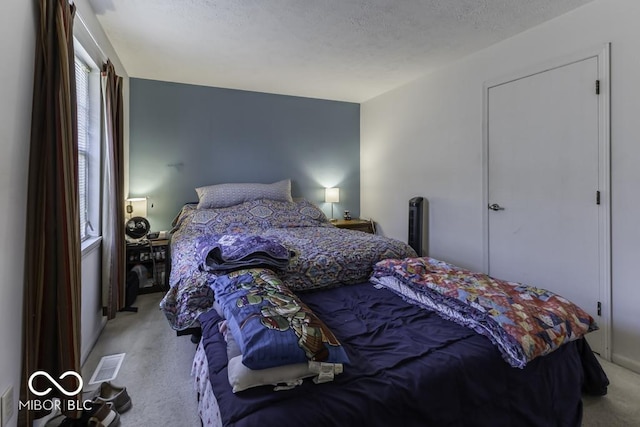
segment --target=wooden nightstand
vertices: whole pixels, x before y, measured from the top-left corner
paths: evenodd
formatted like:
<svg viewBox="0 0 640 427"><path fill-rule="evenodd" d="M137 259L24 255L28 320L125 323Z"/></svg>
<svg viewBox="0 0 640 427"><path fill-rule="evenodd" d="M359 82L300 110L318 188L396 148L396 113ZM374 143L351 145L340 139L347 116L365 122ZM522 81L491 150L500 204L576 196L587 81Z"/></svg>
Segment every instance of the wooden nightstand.
<svg viewBox="0 0 640 427"><path fill-rule="evenodd" d="M372 234L375 234L375 223L371 220L367 220L356 218L350 220L338 219L331 222L334 225L339 228L355 230L364 232Z"/></svg>
<svg viewBox="0 0 640 427"><path fill-rule="evenodd" d="M126 248L126 268L127 274L138 265L142 267L140 271L146 271L148 277L142 277L139 286L139 294L143 294L155 292L164 291L168 289L170 265L169 246L169 240L165 239L158 239L156 240L151 240L141 243L127 243Z"/></svg>

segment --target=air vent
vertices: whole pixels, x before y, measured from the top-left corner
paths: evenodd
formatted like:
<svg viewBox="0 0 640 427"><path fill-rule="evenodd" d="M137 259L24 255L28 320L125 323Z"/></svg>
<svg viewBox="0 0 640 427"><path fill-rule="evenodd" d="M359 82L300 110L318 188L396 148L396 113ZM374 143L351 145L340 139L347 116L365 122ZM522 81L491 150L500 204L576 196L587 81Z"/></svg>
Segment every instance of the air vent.
<svg viewBox="0 0 640 427"><path fill-rule="evenodd" d="M125 353L121 353L102 357L88 384L94 384L114 380L117 376L125 356Z"/></svg>

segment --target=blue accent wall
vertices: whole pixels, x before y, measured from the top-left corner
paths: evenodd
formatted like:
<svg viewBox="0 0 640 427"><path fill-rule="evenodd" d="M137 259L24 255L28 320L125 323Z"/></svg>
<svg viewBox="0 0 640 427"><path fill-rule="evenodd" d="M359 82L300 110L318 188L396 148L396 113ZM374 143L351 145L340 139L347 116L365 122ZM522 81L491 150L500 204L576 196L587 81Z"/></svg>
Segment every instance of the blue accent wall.
<svg viewBox="0 0 640 427"><path fill-rule="evenodd" d="M153 230L168 230L173 219L184 203L197 201L196 187L229 182L254 182L269 183L288 178L292 179L292 195L315 202L330 217L332 207L324 202L324 187L340 187L340 203L334 204L334 217L341 217L344 210L349 210L354 217L359 215L360 197L359 155L360 145L360 104L217 88L132 78L130 82L130 136L129 197L148 197L148 217Z"/></svg>

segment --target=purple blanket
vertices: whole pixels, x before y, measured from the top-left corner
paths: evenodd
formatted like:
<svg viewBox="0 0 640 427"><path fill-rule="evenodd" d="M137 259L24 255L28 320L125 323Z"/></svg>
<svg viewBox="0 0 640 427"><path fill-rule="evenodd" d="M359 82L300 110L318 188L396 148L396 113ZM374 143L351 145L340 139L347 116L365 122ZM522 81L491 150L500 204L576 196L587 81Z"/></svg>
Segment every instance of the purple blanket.
<svg viewBox="0 0 640 427"><path fill-rule="evenodd" d="M206 235L198 238L196 244L196 253L200 264L203 271L222 274L241 269L263 267L281 270L287 267L290 259L290 253L277 239L248 234L226 234L222 235Z"/></svg>

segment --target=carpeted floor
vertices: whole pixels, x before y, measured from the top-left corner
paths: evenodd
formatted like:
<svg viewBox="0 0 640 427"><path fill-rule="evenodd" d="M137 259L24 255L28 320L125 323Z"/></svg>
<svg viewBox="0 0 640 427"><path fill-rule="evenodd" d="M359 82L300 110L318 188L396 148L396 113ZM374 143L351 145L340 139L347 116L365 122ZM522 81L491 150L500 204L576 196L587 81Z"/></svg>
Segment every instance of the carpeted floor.
<svg viewBox="0 0 640 427"><path fill-rule="evenodd" d="M197 399L191 375L191 365L196 349L189 336L177 336L158 307L163 293L139 295L134 305L140 310L136 313L120 311L114 320L108 322L99 339L82 369L85 381L89 381L102 356L121 353L126 354L117 378L112 382L117 385L126 386L133 403L132 409L121 415L121 425L125 427L168 426L200 427L200 421L197 411ZM97 388L97 385L85 385L85 389Z"/></svg>
<svg viewBox="0 0 640 427"><path fill-rule="evenodd" d="M200 422L197 412L197 403L191 376L191 364L196 348L188 336L177 337L158 308L162 293L139 295L135 305L140 309L138 313L122 312L113 320L108 323L83 368L83 376L88 382L102 356L120 353L127 353L115 383L126 386L133 403L132 409L121 416L121 426L164 426L199 427ZM608 394L603 397L584 397L584 427L640 427L640 375L608 362L601 361L611 383ZM97 386L86 386L87 389Z"/></svg>
<svg viewBox="0 0 640 427"><path fill-rule="evenodd" d="M586 396L583 399L584 410L583 421L583 427L640 427L640 375L612 363L599 359L610 381L607 396L598 397Z"/></svg>

